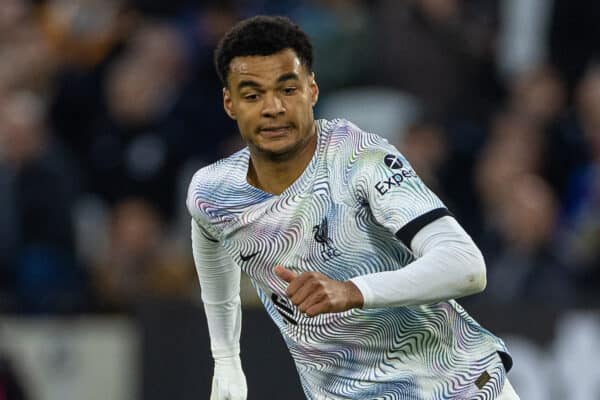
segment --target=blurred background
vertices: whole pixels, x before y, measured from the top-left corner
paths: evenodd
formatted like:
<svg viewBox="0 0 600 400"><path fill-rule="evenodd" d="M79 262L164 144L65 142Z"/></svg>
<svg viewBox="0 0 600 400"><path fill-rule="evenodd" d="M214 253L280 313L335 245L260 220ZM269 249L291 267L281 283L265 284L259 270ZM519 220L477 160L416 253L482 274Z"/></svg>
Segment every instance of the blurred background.
<svg viewBox="0 0 600 400"><path fill-rule="evenodd" d="M436 191L483 250L489 271L486 292L460 301L479 322L507 340L516 362L510 378L523 400L600 400L600 223L600 3L592 0L195 0L0 0L0 400L141 399L208 399L212 366L206 327L190 248L189 220L184 201L189 180L195 170L242 147L235 125L222 112L221 88L212 64L212 52L219 38L239 19L260 13L289 15L311 36L316 50L315 73L322 92L315 116L349 118L365 129L383 135L402 150L426 183ZM244 321L241 352L250 388L249 399L303 399L301 389L287 351L247 281L243 281Z"/></svg>

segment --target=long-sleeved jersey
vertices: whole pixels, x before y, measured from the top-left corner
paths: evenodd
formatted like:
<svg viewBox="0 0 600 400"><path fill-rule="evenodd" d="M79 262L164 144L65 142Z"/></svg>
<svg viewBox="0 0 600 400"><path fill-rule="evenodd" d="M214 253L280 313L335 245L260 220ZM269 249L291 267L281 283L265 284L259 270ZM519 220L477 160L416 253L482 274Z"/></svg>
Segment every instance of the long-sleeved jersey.
<svg viewBox="0 0 600 400"><path fill-rule="evenodd" d="M445 399L494 399L503 388L505 373L498 352L506 353L505 343L475 322L455 300L417 306L358 309L309 317L300 312L285 295L287 283L275 276L273 267L282 265L296 272L318 271L333 279L344 281L362 275L400 269L415 260L409 242L422 227L448 213L442 201L427 188L397 149L379 136L367 133L345 120L317 120L318 144L314 155L302 175L280 195L269 194L248 184L246 179L250 156L247 148L198 171L190 184L187 203L193 218L209 241L224 248L231 258L251 279L267 311L280 330L295 362L308 400L375 399L438 400Z"/></svg>

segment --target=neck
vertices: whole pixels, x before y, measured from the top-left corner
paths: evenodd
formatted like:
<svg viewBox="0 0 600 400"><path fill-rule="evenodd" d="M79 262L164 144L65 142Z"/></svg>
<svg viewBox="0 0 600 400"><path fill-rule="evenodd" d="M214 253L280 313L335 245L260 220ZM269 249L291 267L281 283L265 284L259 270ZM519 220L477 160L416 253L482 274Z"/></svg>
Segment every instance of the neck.
<svg viewBox="0 0 600 400"><path fill-rule="evenodd" d="M309 138L304 146L296 153L290 157L280 160L261 156L251 153L247 179L250 184L268 193L279 195L292 185L300 176L304 171L310 162L316 149L317 143L316 127L314 132Z"/></svg>

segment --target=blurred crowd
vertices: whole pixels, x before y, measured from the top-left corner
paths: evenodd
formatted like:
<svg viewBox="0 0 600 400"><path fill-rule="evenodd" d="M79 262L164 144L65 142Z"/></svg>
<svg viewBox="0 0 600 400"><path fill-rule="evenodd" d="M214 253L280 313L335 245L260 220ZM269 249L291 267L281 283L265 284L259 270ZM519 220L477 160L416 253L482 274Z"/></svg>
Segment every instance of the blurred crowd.
<svg viewBox="0 0 600 400"><path fill-rule="evenodd" d="M193 299L199 296L190 247L189 222L184 202L188 181L195 170L242 147L235 125L222 111L221 88L211 61L215 43L238 19L257 14L280 14L290 16L312 37L316 49L315 73L322 92L316 117L345 117L382 135L400 148L426 183L436 191L483 250L488 266L488 290L469 301L538 303L554 307L600 305L600 58L600 23L600 2L563 0L229 0L0 0L0 311L20 314L100 312L132 312L138 303L150 299Z"/></svg>

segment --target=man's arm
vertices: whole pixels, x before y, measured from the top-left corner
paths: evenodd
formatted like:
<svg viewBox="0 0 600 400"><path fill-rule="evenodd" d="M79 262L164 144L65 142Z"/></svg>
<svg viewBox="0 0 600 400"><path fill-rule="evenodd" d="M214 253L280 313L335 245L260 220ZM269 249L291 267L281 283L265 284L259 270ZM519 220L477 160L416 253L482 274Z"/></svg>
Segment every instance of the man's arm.
<svg viewBox="0 0 600 400"><path fill-rule="evenodd" d="M247 387L239 356L240 348L239 343L241 331L240 270L219 242L212 238L192 218L191 229L193 255L201 288L201 295L207 319L211 344L211 349L215 364L211 395L210 400L245 400L247 396Z"/></svg>
<svg viewBox="0 0 600 400"><path fill-rule="evenodd" d="M453 217L445 216L430 223L421 229L410 242L412 250L417 259L400 270L376 273L357 277L350 280L360 289L364 299L363 308L367 308L429 304L444 300L458 298L477 293L483 290L486 284L486 272L484 259L478 248L469 236Z"/></svg>
<svg viewBox="0 0 600 400"><path fill-rule="evenodd" d="M310 316L331 312L340 312L359 307L368 308L405 306L435 303L439 301L457 298L480 292L485 288L486 280L485 264L481 253L470 237L456 221L453 217L446 216L431 222L420 230L411 241L411 247L417 259L400 270L375 273L356 277L346 282L335 281L318 272L309 272L298 275L278 265L275 270L279 277L289 283L287 293L293 303Z"/></svg>
<svg viewBox="0 0 600 400"><path fill-rule="evenodd" d="M406 159L395 148L379 137L350 129L353 140L336 152L336 156L340 161L338 167L345 171L344 181L357 202L368 207L377 222L394 234L415 255L416 260L400 269L394 271L374 273L353 278L346 282L335 281L318 272L309 272L298 275L278 265L275 270L279 277L289 283L287 293L293 303L310 316L328 312L339 312L358 307L366 308L420 305L461 297L481 291L486 286L485 265L481 253L470 237L450 214L443 203L421 180ZM361 143L363 147L357 147L355 143Z"/></svg>

